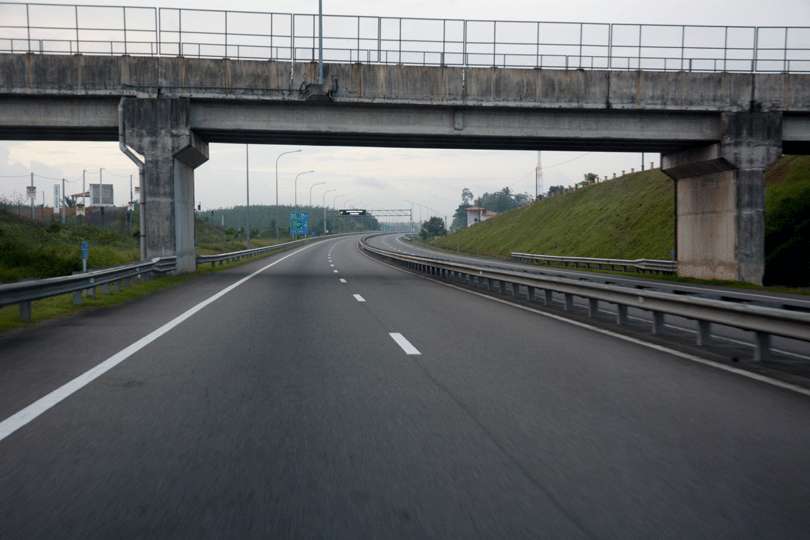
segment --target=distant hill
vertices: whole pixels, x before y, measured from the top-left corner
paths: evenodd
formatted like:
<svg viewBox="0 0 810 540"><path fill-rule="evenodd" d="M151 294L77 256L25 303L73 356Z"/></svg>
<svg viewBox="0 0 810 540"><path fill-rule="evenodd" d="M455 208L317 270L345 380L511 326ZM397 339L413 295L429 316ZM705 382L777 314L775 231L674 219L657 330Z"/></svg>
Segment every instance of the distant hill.
<svg viewBox="0 0 810 540"><path fill-rule="evenodd" d="M658 169L632 174L553 197L532 205L507 212L491 220L433 241L438 247L470 253L508 258L513 251L560 255L617 258L671 258L674 246L674 194L672 181ZM766 174L766 283L786 285L810 285L810 156L784 156Z"/></svg>

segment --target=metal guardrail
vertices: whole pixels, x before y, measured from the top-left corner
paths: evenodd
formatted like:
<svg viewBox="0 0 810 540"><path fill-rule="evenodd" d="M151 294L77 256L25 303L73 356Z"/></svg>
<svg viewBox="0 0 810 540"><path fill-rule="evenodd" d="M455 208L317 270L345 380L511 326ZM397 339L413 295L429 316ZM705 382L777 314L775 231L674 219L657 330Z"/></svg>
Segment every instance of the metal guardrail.
<svg viewBox="0 0 810 540"><path fill-rule="evenodd" d="M550 264L554 263L569 266L611 270L620 269L624 271L631 269L643 272L666 273L677 273L677 261L649 259L636 259L632 260L624 259L593 258L587 257L572 257L525 253L519 252L512 252L511 257L517 261Z"/></svg>
<svg viewBox="0 0 810 540"><path fill-rule="evenodd" d="M67 276L40 279L0 285L0 307L11 305L20 305L20 319L30 322L32 314L32 301L73 293L73 304L81 304L83 292L94 298L100 286L106 293L112 285L120 290L134 280L146 279L176 271L176 257L165 257L142 262ZM313 239L303 239L256 248L214 255L197 256L197 264L209 263L213 266L265 254L308 242ZM332 238L344 235L331 235L323 238Z"/></svg>
<svg viewBox="0 0 810 540"><path fill-rule="evenodd" d="M589 317L596 317L600 302L617 305L616 323L625 326L628 321L628 308L634 308L651 312L652 316L651 330L654 335L662 334L666 316L676 316L696 321L698 328L696 338L698 347L707 344L711 338L711 325L716 324L753 332L755 337L755 360L759 362L769 360L772 335L810 342L810 314L787 310L699 297L690 297L664 292L644 290L553 276L528 276L523 273L427 257L403 254L370 246L365 236L360 243L361 249L374 256L414 271L430 275L437 278L506 295L510 289L513 297L522 298L523 290L529 302L540 301L549 306L553 303L552 293L563 294L565 311L574 311L574 297L586 299Z"/></svg>
<svg viewBox="0 0 810 540"><path fill-rule="evenodd" d="M733 72L810 72L810 27L678 25L547 21L475 20L336 15L324 15L323 46L325 62L483 67ZM304 14L146 7L0 2L0 52L19 53L179 56L316 62L319 36L316 14Z"/></svg>

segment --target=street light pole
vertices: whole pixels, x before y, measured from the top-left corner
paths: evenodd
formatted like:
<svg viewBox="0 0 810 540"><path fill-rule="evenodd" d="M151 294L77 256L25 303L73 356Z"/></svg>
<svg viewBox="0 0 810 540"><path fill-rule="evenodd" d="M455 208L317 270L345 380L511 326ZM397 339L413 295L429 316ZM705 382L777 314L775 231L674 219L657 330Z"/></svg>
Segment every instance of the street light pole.
<svg viewBox="0 0 810 540"><path fill-rule="evenodd" d="M276 213L278 213L279 201L279 188L278 167L279 161L281 157L288 154L297 153L302 151L301 149L297 149L292 151L284 152L278 155L276 160L275 169L275 201ZM277 240L279 237L278 220L276 215L275 224L275 236Z"/></svg>
<svg viewBox="0 0 810 540"><path fill-rule="evenodd" d="M327 224L327 215L326 198L327 194L337 191L336 189L332 189L324 192L323 195L323 231L326 235L328 231Z"/></svg>
<svg viewBox="0 0 810 540"><path fill-rule="evenodd" d="M314 173L316 171L312 170L308 170L308 171L301 172L296 175L294 183L294 205L297 209L298 205L297 198L297 189L298 181L299 177L308 174Z"/></svg>
<svg viewBox="0 0 810 540"><path fill-rule="evenodd" d="M312 205L312 198L313 188L320 185L324 185L327 183L325 182L315 182L317 183L313 183L310 187L309 194L309 206L311 209Z"/></svg>

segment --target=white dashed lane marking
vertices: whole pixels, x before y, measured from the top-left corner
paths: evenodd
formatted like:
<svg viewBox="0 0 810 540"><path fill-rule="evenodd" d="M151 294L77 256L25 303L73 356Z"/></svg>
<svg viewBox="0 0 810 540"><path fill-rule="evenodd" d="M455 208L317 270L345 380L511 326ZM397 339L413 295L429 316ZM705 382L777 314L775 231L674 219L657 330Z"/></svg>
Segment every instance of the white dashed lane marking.
<svg viewBox="0 0 810 540"><path fill-rule="evenodd" d="M421 355L420 351L415 347L400 333L393 332L389 333L390 337L394 340L407 355Z"/></svg>

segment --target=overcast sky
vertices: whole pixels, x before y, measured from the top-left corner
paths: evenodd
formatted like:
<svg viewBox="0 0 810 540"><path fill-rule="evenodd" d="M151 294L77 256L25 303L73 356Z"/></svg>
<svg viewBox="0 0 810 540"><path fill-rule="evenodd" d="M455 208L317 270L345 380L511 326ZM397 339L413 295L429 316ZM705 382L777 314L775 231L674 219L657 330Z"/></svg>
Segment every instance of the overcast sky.
<svg viewBox="0 0 810 540"><path fill-rule="evenodd" d="M508 186L516 191L534 193L534 170L537 152L419 150L328 147L301 147L304 152L282 158L280 200L289 204L293 197L292 181L297 172L315 168L316 173L301 177L298 202L307 202L310 183L324 181L329 185L316 188L314 202L320 202L323 189L337 189L326 201L331 204L333 195L345 195L337 205L351 204L368 208L401 208L413 201L430 208L440 215L450 215L459 202L461 189L468 186L476 195ZM630 0L593 1L481 0L323 0L326 14L455 18L728 25L810 25L810 0L779 0L767 2L748 0L701 0L658 2ZM39 175L56 179L66 176L74 181L68 191L79 192L82 169L88 169L88 180L97 181L97 168L104 167L105 181L116 185L116 203L123 204L129 199L128 175L138 173L120 153L116 143L0 141L0 177L24 175L32 170ZM245 145L211 144L209 161L196 171L196 195L205 209L245 203ZM545 185L572 184L590 170L602 176L640 166L640 154L624 154L543 152ZM274 161L279 152L300 147L262 146L251 146L251 202L270 203L273 199ZM304 13L317 11L317 0L233 0L227 4L228 9ZM222 2L213 0L121 1L94 0L94 4L222 9ZM0 178L0 197L15 198L24 194L26 178ZM37 188L46 192L46 204L52 204L52 179L36 177ZM646 161L659 162L659 155L648 155Z"/></svg>

